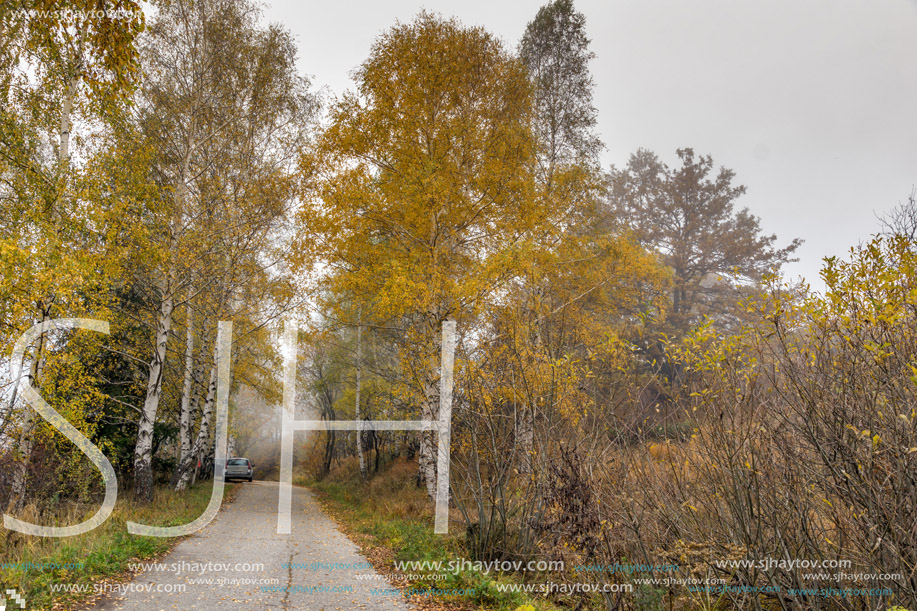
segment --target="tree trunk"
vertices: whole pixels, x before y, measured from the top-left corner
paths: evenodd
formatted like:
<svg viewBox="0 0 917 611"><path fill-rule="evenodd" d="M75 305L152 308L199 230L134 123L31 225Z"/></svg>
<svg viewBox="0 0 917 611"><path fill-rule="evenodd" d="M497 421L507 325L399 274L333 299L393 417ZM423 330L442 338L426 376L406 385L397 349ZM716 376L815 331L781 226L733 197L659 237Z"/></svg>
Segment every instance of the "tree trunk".
<svg viewBox="0 0 917 611"><path fill-rule="evenodd" d="M26 355L23 354L12 380L12 387L8 404L8 408L3 417L3 421L0 424L0 437L2 437L6 427L13 415L18 397L18 389L22 376L22 372L25 365ZM12 369L13 364L11 361L10 365Z"/></svg>
<svg viewBox="0 0 917 611"><path fill-rule="evenodd" d="M355 400L355 419L357 422L361 421L360 402L361 380L362 361L361 342L362 329L361 320L361 310L358 316L357 336L356 359L356 377ZM364 459L362 430L357 429L356 434L357 454L358 452L360 474L363 481L367 481L367 473L365 459Z"/></svg>
<svg viewBox="0 0 917 611"><path fill-rule="evenodd" d="M329 473L333 459L336 439L336 432L332 430L327 432L324 456L323 458L322 475L324 477Z"/></svg>
<svg viewBox="0 0 917 611"><path fill-rule="evenodd" d="M80 79L76 77L70 80L65 98L64 97L59 130L59 136L60 140L58 152L58 161L59 165L62 169L69 165L70 144L72 124L71 120L74 101L78 91Z"/></svg>
<svg viewBox="0 0 917 611"><path fill-rule="evenodd" d="M33 445L33 432L36 422L34 409L27 404L24 409L23 422L20 433L19 444L20 460L15 463L11 485L11 502L17 507L21 507L25 498L28 471ZM31 385L37 389L40 385L40 380L42 376L43 364L42 362L46 335L42 332L38 338L29 372L29 380ZM43 325L49 320L49 308L42 307L42 317L41 321Z"/></svg>
<svg viewBox="0 0 917 611"><path fill-rule="evenodd" d="M378 474L380 466L380 461L381 445L379 435L379 433L374 431L372 439L374 452L374 474Z"/></svg>
<svg viewBox="0 0 917 611"><path fill-rule="evenodd" d="M154 353L151 361L146 396L140 418L134 457L134 493L136 498L145 502L151 502L153 497L152 452L153 434L162 388L162 380L164 369L167 343L171 327L174 302L171 292L170 282L172 273L159 284L163 295L157 318L157 323Z"/></svg>
<svg viewBox="0 0 917 611"><path fill-rule="evenodd" d="M205 455L209 447L210 431L210 422L212 418L217 382L217 367L219 356L218 343L214 344L213 363L211 367L207 392L201 416L201 422L197 437L191 451L186 460L179 467L180 475L175 488L176 491L183 491L196 480L198 463Z"/></svg>
<svg viewBox="0 0 917 611"><path fill-rule="evenodd" d="M322 477L326 476L330 471L331 465L333 458L336 440L336 432L333 430L326 431L325 446L322 469ZM322 410L322 420L335 421L335 416L333 398L326 391L321 400Z"/></svg>
<svg viewBox="0 0 917 611"><path fill-rule="evenodd" d="M171 478L170 486L174 488L177 485L182 473L182 466L189 460L193 451L194 431L194 425L200 413L200 405L204 399L207 388L205 387L200 390L196 391L192 388L189 410L188 426L189 448L188 453L178 460ZM200 359L195 359L195 366L193 374L193 381L196 382L202 379L204 374L205 364L200 361Z"/></svg>
<svg viewBox="0 0 917 611"><path fill-rule="evenodd" d="M161 300L159 312L157 318L156 343L153 358L151 362L147 393L139 423L134 462L134 492L137 499L151 503L153 494L152 451L152 439L162 388L162 379L165 362L167 344L171 326L174 303L180 228L182 224L182 216L188 196L188 180L191 156L194 146L194 131L188 137L188 144L181 166L174 194L174 207L169 236L169 271L161 277L158 288Z"/></svg>
<svg viewBox="0 0 917 611"><path fill-rule="evenodd" d="M530 474L533 470L532 460L534 449L534 414L527 406L523 405L518 411L515 432L517 443L522 454L518 463L518 472L521 474Z"/></svg>
<svg viewBox="0 0 917 611"><path fill-rule="evenodd" d="M187 307L187 329L185 353L185 366L183 386L181 399L180 424L180 449L179 464L183 463L191 452L191 398L194 376L194 312L190 301Z"/></svg>
<svg viewBox="0 0 917 611"><path fill-rule="evenodd" d="M436 462L434 448L434 431L422 431L418 456L418 462L420 481L426 485L428 496L431 501L435 500L436 486ZM422 405L421 420L436 421L438 414L438 395L432 382L426 382L424 389L424 399Z"/></svg>

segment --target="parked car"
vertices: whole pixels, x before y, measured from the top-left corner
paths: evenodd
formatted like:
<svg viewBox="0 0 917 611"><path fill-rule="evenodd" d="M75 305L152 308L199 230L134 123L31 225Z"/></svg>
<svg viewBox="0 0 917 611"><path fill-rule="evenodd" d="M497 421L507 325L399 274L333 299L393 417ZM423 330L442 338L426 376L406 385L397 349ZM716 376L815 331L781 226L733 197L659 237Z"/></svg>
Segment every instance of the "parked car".
<svg viewBox="0 0 917 611"><path fill-rule="evenodd" d="M227 460L224 480L228 481L231 479L247 479L248 482L252 482L254 465L246 458L231 458Z"/></svg>

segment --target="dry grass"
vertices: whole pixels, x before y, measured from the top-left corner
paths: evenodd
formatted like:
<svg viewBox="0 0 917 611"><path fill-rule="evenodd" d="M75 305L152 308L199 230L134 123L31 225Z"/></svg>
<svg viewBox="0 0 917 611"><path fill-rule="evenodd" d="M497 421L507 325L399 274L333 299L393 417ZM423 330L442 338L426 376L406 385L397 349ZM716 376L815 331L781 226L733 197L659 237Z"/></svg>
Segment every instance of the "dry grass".
<svg viewBox="0 0 917 611"><path fill-rule="evenodd" d="M141 559L152 559L170 550L181 538L159 538L130 535L125 528L127 521L163 526L187 523L202 513L210 498L212 482L201 482L185 493L176 493L170 489L160 488L155 491L154 501L148 505L135 502L129 495L122 493L113 512L107 521L92 531L75 537L55 538L29 536L4 529L0 535L0 553L4 564L81 564L81 568L0 568L0 579L5 587L14 588L25 596L31 608L72 608L87 601L87 597L66 593L50 593L49 586L62 583L85 584L122 581L129 578L128 563ZM52 525L75 524L89 517L97 509L73 506L62 510L50 521L48 515L39 515L33 504L16 516L37 523ZM231 501L236 488L236 484L228 484L225 491L224 504Z"/></svg>

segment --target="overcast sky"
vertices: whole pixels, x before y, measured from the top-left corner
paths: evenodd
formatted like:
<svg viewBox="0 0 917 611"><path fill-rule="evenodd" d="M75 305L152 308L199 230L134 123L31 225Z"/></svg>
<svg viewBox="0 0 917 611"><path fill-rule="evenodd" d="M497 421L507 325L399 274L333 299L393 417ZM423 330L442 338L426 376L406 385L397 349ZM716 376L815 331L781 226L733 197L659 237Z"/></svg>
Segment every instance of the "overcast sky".
<svg viewBox="0 0 917 611"><path fill-rule="evenodd" d="M876 216L906 200L917 177L917 0L574 0L578 10L584 13L596 58L592 64L599 132L606 145L605 165L624 165L632 152L642 147L655 151L666 161L674 164L676 148L690 147L737 172L736 180L749 188L740 202L761 218L766 232L777 234L782 246L795 236L806 240L798 252L801 261L785 268L789 275L804 275L816 288L822 285L817 278L822 256L844 255L849 248L877 230ZM435 0L338 1L267 0L266 18L292 29L299 42L301 68L318 85L337 95L352 86L350 72L365 59L374 38L399 20L408 22L423 8L488 28L514 49L525 27L544 1L464 0L460 3Z"/></svg>

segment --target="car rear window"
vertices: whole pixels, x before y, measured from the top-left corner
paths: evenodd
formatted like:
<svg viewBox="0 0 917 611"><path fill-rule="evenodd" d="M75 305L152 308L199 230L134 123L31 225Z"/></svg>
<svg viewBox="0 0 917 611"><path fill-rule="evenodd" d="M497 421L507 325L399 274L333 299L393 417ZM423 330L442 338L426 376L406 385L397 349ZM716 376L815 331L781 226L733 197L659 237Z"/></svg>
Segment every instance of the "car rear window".
<svg viewBox="0 0 917 611"><path fill-rule="evenodd" d="M231 459L228 461L228 465L233 465L240 466L238 465L247 466L248 462L247 459Z"/></svg>

